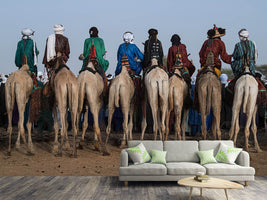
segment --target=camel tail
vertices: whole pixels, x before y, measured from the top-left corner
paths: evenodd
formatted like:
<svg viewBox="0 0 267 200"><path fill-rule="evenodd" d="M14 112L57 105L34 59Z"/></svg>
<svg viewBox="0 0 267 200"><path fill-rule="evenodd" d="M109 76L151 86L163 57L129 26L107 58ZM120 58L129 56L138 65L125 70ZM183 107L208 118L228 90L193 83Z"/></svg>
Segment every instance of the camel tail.
<svg viewBox="0 0 267 200"><path fill-rule="evenodd" d="M79 87L78 92L79 90L78 97L79 95L78 102L79 100L78 105L78 111L81 112L83 108L84 101L85 91L85 83L84 83L81 81L78 87Z"/></svg>
<svg viewBox="0 0 267 200"><path fill-rule="evenodd" d="M175 92L174 91L174 87L172 87L169 93L169 98L170 96L169 101L169 108L173 108L174 106L174 101L173 103Z"/></svg>
<svg viewBox="0 0 267 200"><path fill-rule="evenodd" d="M120 87L121 87L119 84L117 87L116 85L115 96L115 107L117 107L118 109L119 105L119 98L120 100L119 96L120 92Z"/></svg>
<svg viewBox="0 0 267 200"><path fill-rule="evenodd" d="M67 85L67 97L69 106L67 106L71 109L73 104L74 98L73 100L72 86L69 82Z"/></svg>
<svg viewBox="0 0 267 200"><path fill-rule="evenodd" d="M207 99L206 108L206 114L209 114L210 112L211 105L212 99L212 86L209 85L207 88L207 94L206 101Z"/></svg>
<svg viewBox="0 0 267 200"><path fill-rule="evenodd" d="M246 113L248 100L249 96L249 87L250 86L246 85L244 90L243 105L243 113Z"/></svg>

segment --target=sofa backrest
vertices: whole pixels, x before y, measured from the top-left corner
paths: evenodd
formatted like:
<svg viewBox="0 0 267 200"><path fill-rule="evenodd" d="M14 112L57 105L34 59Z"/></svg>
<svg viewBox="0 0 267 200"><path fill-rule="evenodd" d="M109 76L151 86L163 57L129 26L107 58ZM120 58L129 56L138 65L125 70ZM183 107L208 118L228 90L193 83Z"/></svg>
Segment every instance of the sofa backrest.
<svg viewBox="0 0 267 200"><path fill-rule="evenodd" d="M128 146L129 148L134 147L140 144L140 143L144 143L143 144L145 147L148 153L151 155L150 151L153 149L154 150L158 150L163 151L163 143L162 141L148 140L130 140L132 141L128 141Z"/></svg>
<svg viewBox="0 0 267 200"><path fill-rule="evenodd" d="M169 162L199 162L199 158L197 154L198 150L199 152L198 146L198 142L196 141L164 141L163 146L163 150L166 151L167 151L166 157L166 161Z"/></svg>
<svg viewBox="0 0 267 200"><path fill-rule="evenodd" d="M234 147L234 144L232 140L202 140L200 141L199 142L199 149L200 151L204 151L212 149L214 149L214 155L215 157L220 147L220 143L223 143L228 146Z"/></svg>

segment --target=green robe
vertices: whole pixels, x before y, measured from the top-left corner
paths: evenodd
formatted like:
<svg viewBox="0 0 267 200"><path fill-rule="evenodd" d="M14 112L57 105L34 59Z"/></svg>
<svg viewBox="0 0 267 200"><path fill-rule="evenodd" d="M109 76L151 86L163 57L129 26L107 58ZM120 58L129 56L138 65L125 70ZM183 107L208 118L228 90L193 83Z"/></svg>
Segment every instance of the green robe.
<svg viewBox="0 0 267 200"><path fill-rule="evenodd" d="M26 54L27 58L27 63L31 72L35 72L37 75L37 66L34 66L34 58L33 45L33 40L29 39L23 40L22 38L22 40L18 42L17 47L15 58L15 63L17 67L21 68L22 66L23 59L23 55ZM37 48L35 44L35 52L37 56Z"/></svg>
<svg viewBox="0 0 267 200"><path fill-rule="evenodd" d="M90 37L92 38L87 38L84 43L84 49L83 53L85 60L84 58L83 63L82 70L83 70L85 66L84 67L86 59L90 54L90 48L92 44L92 41L94 41L94 45L96 50L97 61L99 64L103 69L105 72L108 69L109 63L108 61L103 58L103 57L105 54L105 48L104 43L102 39L98 37Z"/></svg>

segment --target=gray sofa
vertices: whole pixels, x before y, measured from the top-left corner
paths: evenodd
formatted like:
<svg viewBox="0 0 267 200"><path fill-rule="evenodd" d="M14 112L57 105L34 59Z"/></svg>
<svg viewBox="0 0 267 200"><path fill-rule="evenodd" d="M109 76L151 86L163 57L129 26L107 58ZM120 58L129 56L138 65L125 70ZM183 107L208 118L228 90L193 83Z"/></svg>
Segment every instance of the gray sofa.
<svg viewBox="0 0 267 200"><path fill-rule="evenodd" d="M245 185L248 186L248 181L254 181L255 170L250 164L249 154L245 151L241 151L236 160L234 165L222 163L216 163L201 165L197 152L214 149L214 156L216 155L221 143L222 142L228 146L233 146L233 141L229 140L217 140L213 141L209 140L193 141L157 141L147 140L141 141L138 140L128 141L128 147L134 147L142 142L150 155L151 149L167 151L166 158L166 166L162 164L146 163L134 165L131 161L126 150L124 148L121 152L119 174L119 180L124 182L126 186L129 181L176 181L185 177L193 176L198 172L203 172L210 176L235 181L245 181Z"/></svg>

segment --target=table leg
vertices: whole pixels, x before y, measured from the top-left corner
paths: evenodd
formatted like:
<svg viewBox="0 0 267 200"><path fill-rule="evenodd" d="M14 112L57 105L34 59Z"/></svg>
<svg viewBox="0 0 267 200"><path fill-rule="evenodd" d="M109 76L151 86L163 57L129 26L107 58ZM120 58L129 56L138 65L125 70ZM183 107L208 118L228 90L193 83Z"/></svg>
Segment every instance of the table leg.
<svg viewBox="0 0 267 200"><path fill-rule="evenodd" d="M191 200L192 193L193 189L193 187L190 187L190 192L189 199L187 200Z"/></svg>
<svg viewBox="0 0 267 200"><path fill-rule="evenodd" d="M202 188L200 188L200 195L202 198Z"/></svg>
<svg viewBox="0 0 267 200"><path fill-rule="evenodd" d="M228 200L228 196L227 189L223 189L225 190L226 199Z"/></svg>

